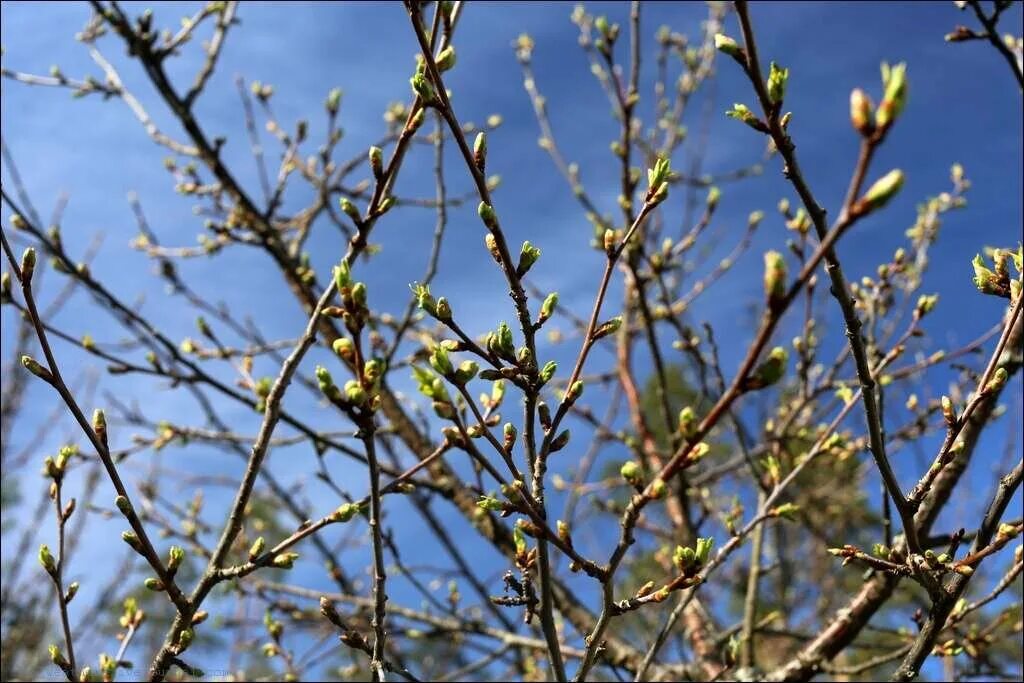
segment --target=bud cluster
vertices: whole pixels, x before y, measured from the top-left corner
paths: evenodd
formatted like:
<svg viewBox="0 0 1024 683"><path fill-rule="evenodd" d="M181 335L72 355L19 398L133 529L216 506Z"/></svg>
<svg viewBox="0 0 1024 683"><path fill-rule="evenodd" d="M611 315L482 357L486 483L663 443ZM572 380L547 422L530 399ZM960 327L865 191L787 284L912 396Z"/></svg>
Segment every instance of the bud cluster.
<svg viewBox="0 0 1024 683"><path fill-rule="evenodd" d="M714 544L714 538L698 538L694 547L677 546L673 553L672 560L677 569L687 578L696 576L707 563Z"/></svg>

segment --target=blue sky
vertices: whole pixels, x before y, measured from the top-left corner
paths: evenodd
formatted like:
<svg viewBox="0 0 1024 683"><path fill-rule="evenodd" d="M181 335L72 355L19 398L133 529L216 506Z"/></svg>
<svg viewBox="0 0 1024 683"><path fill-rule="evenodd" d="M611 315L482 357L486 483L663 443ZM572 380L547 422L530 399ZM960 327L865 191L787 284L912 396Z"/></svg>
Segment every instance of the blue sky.
<svg viewBox="0 0 1024 683"><path fill-rule="evenodd" d="M910 84L908 107L877 157L871 178L897 166L906 172L905 188L886 210L861 222L841 244L840 253L850 281L869 274L902 243L919 201L949 188L949 166L960 161L973 183L966 211L947 213L923 291L940 293L940 307L925 323L933 348L956 348L995 324L1001 303L975 292L968 260L984 246L1013 246L1022 238L1021 97L1005 64L989 45L948 45L941 38L957 23L972 23L950 3L754 3L751 9L763 62L772 58L791 69L786 103L801 165L821 203L835 212L855 160L857 140L848 124L848 94L854 86L879 95L879 62L907 61ZM614 212L618 166L607 146L619 133L569 20L572 3L471 2L456 34L459 63L448 79L459 120L480 122L497 112L505 121L489 138L488 171L503 177L494 199L512 246L528 238L545 253L531 274L535 285L557 291L579 316L589 311L603 259L587 248L592 231L545 152L534 143L539 135L511 43L524 31L536 40L533 64L539 88L546 97L556 137L565 157L580 164L584 184L606 212ZM136 231L126 196L136 191L154 230L165 245L192 246L203 227L189 200L173 194L161 162L167 152L150 141L123 103L92 97L73 101L65 90L33 88L3 80L2 131L31 196L45 217L61 193L69 195L62 233L71 253L81 253L98 232L106 236L93 268L124 301L140 300L143 313L178 339L195 335L194 313L166 293L145 259L127 245ZM323 133L322 101L332 86L344 89L338 160L358 155L384 131L382 111L392 101L406 101L416 45L401 3L244 3L220 63L197 109L208 135L227 135L224 155L253 194L260 194L233 79L238 74L275 85L274 112L287 126L308 115L312 154ZM750 212L762 208L769 216L737 268L694 308L694 316L716 326L726 369L735 368L750 336L749 305L760 297L761 251L782 247L789 235L773 210L780 197L796 198L772 159L760 178L725 186L716 222L728 239L741 233ZM180 272L213 301L225 301L241 318L252 315L268 338L295 338L306 320L262 253L237 249L220 257L183 262ZM452 212L434 291L447 297L473 336L512 318L500 273L487 256L473 205ZM86 3L2 3L4 67L44 75L53 63L75 79L100 72L73 37L90 15ZM384 248L378 257L357 269L375 304L398 315L424 268L434 227L434 212L411 208L384 219L372 238ZM732 102L754 103L749 85L733 63L721 62L713 100L698 99L693 108L712 107L706 173L726 172L758 160L764 147L758 135L721 114ZM150 416L199 426L202 417L189 396L132 376L102 379L102 389L137 401ZM115 40L99 44L162 130L183 138L142 74ZM311 478L313 456L302 447L275 451L269 464L288 480L304 482L311 509L323 512L333 501ZM54 322L75 334L91 333L100 342L119 341L121 331L80 293ZM705 12L702 4L657 2L643 6L643 30L648 40L660 23L693 37ZM202 448L167 449L165 463L195 473L237 474L239 461ZM432 153L424 147L409 157L395 191L402 196L433 196ZM309 243L314 265L322 278L343 251L342 236L323 225ZM990 452L971 473L987 492L1006 430L1019 434L1020 414L1009 412L1013 423L992 429ZM32 385L32 408L14 430L15 451L50 411L53 399L42 386ZM183 88L201 63L196 44L174 62L170 73ZM156 25L173 25L195 5L155 3ZM331 413L298 394L285 407L323 423ZM241 431L255 432L258 416L229 404L223 415ZM454 196L470 190L469 180L450 153L447 185ZM568 367L577 348L575 342L542 350ZM830 300L824 306L833 344L841 343L838 311ZM396 510L403 535L422 531L418 517ZM362 482L361 470L336 460L338 479ZM896 467L908 487L919 464L900 458ZM599 3L612 20L625 22L625 3ZM83 367L73 349L56 347L67 368ZM1007 13L1005 29L1020 34L1020 5ZM141 457L127 466L129 480L146 472L149 460ZM74 432L55 430L43 448L52 450ZM15 328L5 310L2 341L9 349ZM279 150L270 136L262 135L273 165ZM314 351L303 368L308 372L327 355ZM92 547L78 561L104 557L105 548ZM949 379L936 372L931 388L937 395ZM728 244L709 256L704 273L729 249ZM298 191L287 199L293 209L307 198ZM131 430L122 427L114 436L126 444ZM597 592L583 583L582 596L593 601ZM729 16L726 31L739 36L734 17ZM35 489L34 473L25 479L26 493ZM277 369L265 363L257 374L275 374ZM650 70L640 92L651 93ZM315 583L323 573L314 567L308 577ZM615 314L616 290L605 311ZM47 275L50 295L58 278ZM135 13L148 5L126 3ZM701 120L687 121L695 133Z"/></svg>

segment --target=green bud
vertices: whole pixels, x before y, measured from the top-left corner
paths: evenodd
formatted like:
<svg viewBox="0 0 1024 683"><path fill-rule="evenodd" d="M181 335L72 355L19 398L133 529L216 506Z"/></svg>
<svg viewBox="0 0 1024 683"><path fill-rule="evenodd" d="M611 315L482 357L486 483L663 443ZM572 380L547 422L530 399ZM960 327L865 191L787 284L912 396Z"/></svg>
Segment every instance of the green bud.
<svg viewBox="0 0 1024 683"><path fill-rule="evenodd" d="M746 124L752 128L760 132L766 132L766 127L745 104L735 103L732 109L727 111L726 114L728 117L733 118Z"/></svg>
<svg viewBox="0 0 1024 683"><path fill-rule="evenodd" d="M366 362L363 373L364 379L369 383L374 383L382 377L386 368L385 360L378 358L373 358Z"/></svg>
<svg viewBox="0 0 1024 683"><path fill-rule="evenodd" d="M884 94L875 117L876 126L883 130L889 128L902 111L906 104L907 94L906 63L901 63L891 67L883 61L881 69L884 88Z"/></svg>
<svg viewBox="0 0 1024 683"><path fill-rule="evenodd" d="M438 317L437 305L435 300L431 293L428 285L424 284L413 283L410 287L412 290L417 301L418 306L430 315L434 317Z"/></svg>
<svg viewBox="0 0 1024 683"><path fill-rule="evenodd" d="M521 555L527 552L527 543L525 534L520 525L516 524L513 528L513 537L517 555Z"/></svg>
<svg viewBox="0 0 1024 683"><path fill-rule="evenodd" d="M662 185L668 181L671 173L671 161L666 157L658 157L653 167L647 171L649 186L648 192L653 193L658 191Z"/></svg>
<svg viewBox="0 0 1024 683"><path fill-rule="evenodd" d="M42 544L39 549L38 556L39 563L48 574L53 574L56 570L56 564L50 550L46 544Z"/></svg>
<svg viewBox="0 0 1024 683"><path fill-rule="evenodd" d="M321 596L319 602L321 614L329 621L336 626L343 627L343 623L340 616L337 611L334 603L325 596Z"/></svg>
<svg viewBox="0 0 1024 683"><path fill-rule="evenodd" d="M655 206L661 203L666 199L668 195L669 186L668 182L663 182L650 197L649 202L650 204Z"/></svg>
<svg viewBox="0 0 1024 683"><path fill-rule="evenodd" d="M359 505L355 503L345 503L338 507L331 516L331 519L336 522L345 523L353 519L355 515L359 513L360 509Z"/></svg>
<svg viewBox="0 0 1024 683"><path fill-rule="evenodd" d="M874 132L873 109L873 104L871 99L866 92L858 88L851 91L850 100L850 116L852 127L862 135L866 136L870 135Z"/></svg>
<svg viewBox="0 0 1024 683"><path fill-rule="evenodd" d="M466 360L461 363L455 373L455 379L457 384L465 384L474 379L479 371L479 364L472 360Z"/></svg>
<svg viewBox="0 0 1024 683"><path fill-rule="evenodd" d="M335 115L339 111L342 95L342 90L339 88L335 88L329 91L325 104L326 109L331 115Z"/></svg>
<svg viewBox="0 0 1024 683"><path fill-rule="evenodd" d="M1000 285L999 278L994 272L987 267L984 260L978 253L972 261L972 265L974 272L973 282L977 288L981 293L998 295L1002 293L1003 289Z"/></svg>
<svg viewBox="0 0 1024 683"><path fill-rule="evenodd" d="M24 219L20 214L15 213L10 216L10 221L13 228L17 230L27 230L28 225Z"/></svg>
<svg viewBox="0 0 1024 683"><path fill-rule="evenodd" d="M56 459L56 466L60 471L64 471L67 463L72 457L78 454L78 448L74 445L66 445L61 448Z"/></svg>
<svg viewBox="0 0 1024 683"><path fill-rule="evenodd" d="M185 628L179 633L176 648L177 654L181 654L190 646L194 639L194 632L192 628Z"/></svg>
<svg viewBox="0 0 1024 683"><path fill-rule="evenodd" d="M384 214L392 208L395 204L396 199L392 196L387 196L382 200L378 206L376 213L379 216Z"/></svg>
<svg viewBox="0 0 1024 683"><path fill-rule="evenodd" d="M640 486L643 482L643 473L641 465L634 461L627 461L621 466L620 471L621 476L629 483L635 486Z"/></svg>
<svg viewBox="0 0 1024 683"><path fill-rule="evenodd" d="M770 71L767 83L767 91L770 101L776 104L780 104L784 99L789 70L780 67L773 61L770 65Z"/></svg>
<svg viewBox="0 0 1024 683"><path fill-rule="evenodd" d="M166 589L162 582L158 579L154 577L147 577L144 582L144 586L148 589L155 592L160 592Z"/></svg>
<svg viewBox="0 0 1024 683"><path fill-rule="evenodd" d="M364 282L356 282L351 289L352 298L354 303L361 308L365 308L367 301L367 288Z"/></svg>
<svg viewBox="0 0 1024 683"><path fill-rule="evenodd" d="M437 380L434 374L427 370L416 366L412 366L413 374L414 379L417 381L418 387L421 393L430 398L442 398L435 389L435 380ZM443 391L443 383L440 383L440 387Z"/></svg>
<svg viewBox="0 0 1024 683"><path fill-rule="evenodd" d="M680 546L676 546L672 556L673 563L680 571L685 572L695 564L696 558L696 553L692 548Z"/></svg>
<svg viewBox="0 0 1024 683"><path fill-rule="evenodd" d="M265 548L265 538L261 536L254 541L249 550L248 555L249 561L253 561L259 557L263 552Z"/></svg>
<svg viewBox="0 0 1024 683"><path fill-rule="evenodd" d="M721 190L716 186L711 186L708 191L706 202L707 207L709 211L713 211L717 206L720 201L721 195Z"/></svg>
<svg viewBox="0 0 1024 683"><path fill-rule="evenodd" d="M60 649L55 643L48 646L48 651L51 662L62 669L68 669L70 666Z"/></svg>
<svg viewBox="0 0 1024 683"><path fill-rule="evenodd" d="M282 553L275 556L272 562L273 566L279 568L290 569L294 566L294 561L299 558L299 554L294 552L285 552L287 553Z"/></svg>
<svg viewBox="0 0 1024 683"><path fill-rule="evenodd" d="M691 450L687 458L688 463L692 464L698 461L710 452L710 448L705 442L699 442Z"/></svg>
<svg viewBox="0 0 1024 683"><path fill-rule="evenodd" d="M940 401L941 409L945 422L951 427L955 425L957 420L954 406L952 400L947 396L943 395Z"/></svg>
<svg viewBox="0 0 1024 683"><path fill-rule="evenodd" d="M408 124L408 130L412 133L416 133L422 125L425 119L425 109L420 107L412 117Z"/></svg>
<svg viewBox="0 0 1024 683"><path fill-rule="evenodd" d="M501 404L505 393L505 382L500 379L493 382L491 396L491 402L492 406L496 407Z"/></svg>
<svg viewBox="0 0 1024 683"><path fill-rule="evenodd" d="M1003 367L998 367L994 372L991 378L984 388L982 393L988 394L1000 391L1004 387L1008 380L1008 371Z"/></svg>
<svg viewBox="0 0 1024 683"><path fill-rule="evenodd" d="M787 267L785 259L782 254L776 251L767 251L764 256L765 271L764 276L764 285L767 298L772 303L778 302L785 297L787 282Z"/></svg>
<svg viewBox="0 0 1024 683"><path fill-rule="evenodd" d="M127 516L131 511L131 505L127 497L119 495L115 499L115 505L121 513Z"/></svg>
<svg viewBox="0 0 1024 683"><path fill-rule="evenodd" d="M680 411L678 420L680 433L685 438L689 438L696 432L697 424L697 418L695 412L691 407L687 406Z"/></svg>
<svg viewBox="0 0 1024 683"><path fill-rule="evenodd" d="M938 299L938 294L933 295L921 295L918 300L915 310L918 316L921 317L931 312L936 306Z"/></svg>
<svg viewBox="0 0 1024 683"><path fill-rule="evenodd" d="M591 339L595 341L617 332L621 326L622 322L622 318L620 315L601 324L595 331Z"/></svg>
<svg viewBox="0 0 1024 683"><path fill-rule="evenodd" d="M121 536L123 541L138 552L141 552L141 545L137 536L133 531L127 530L121 533Z"/></svg>
<svg viewBox="0 0 1024 683"><path fill-rule="evenodd" d="M117 660L104 653L99 656L100 671L107 680L114 680L114 674L116 673L118 666Z"/></svg>
<svg viewBox="0 0 1024 683"><path fill-rule="evenodd" d="M557 292L551 292L544 300L541 307L540 312L539 322L543 323L551 317L557 305L559 298Z"/></svg>
<svg viewBox="0 0 1024 683"><path fill-rule="evenodd" d="M317 365L315 369L315 374L317 378L319 386L322 392L328 395L330 388L334 385L332 376L328 370L323 366Z"/></svg>
<svg viewBox="0 0 1024 683"><path fill-rule="evenodd" d="M372 172L375 179L380 180L383 176L383 153L380 147L375 146L371 146L368 151L368 157Z"/></svg>
<svg viewBox="0 0 1024 683"><path fill-rule="evenodd" d="M496 239L494 235L490 232L485 235L485 244L488 250L495 262L501 265L503 261L501 252Z"/></svg>
<svg viewBox="0 0 1024 683"><path fill-rule="evenodd" d="M343 196L340 200L340 207L345 214L354 222L358 224L361 223L362 219L358 207L353 202Z"/></svg>
<svg viewBox="0 0 1024 683"><path fill-rule="evenodd" d="M774 508L771 512L774 516L782 517L791 521L795 519L795 515L799 511L800 507L799 505L792 503L786 503Z"/></svg>
<svg viewBox="0 0 1024 683"><path fill-rule="evenodd" d="M696 559L701 565L705 565L709 558L710 552L714 544L714 538L698 538L696 543L695 550Z"/></svg>
<svg viewBox="0 0 1024 683"><path fill-rule="evenodd" d="M484 202L481 202L478 207L478 214L486 227L493 230L497 225L497 218L494 210L492 206Z"/></svg>
<svg viewBox="0 0 1024 683"><path fill-rule="evenodd" d="M185 555L184 549L178 546L172 546L169 550L169 558L167 566L168 570L173 571L177 570L183 562Z"/></svg>
<svg viewBox="0 0 1024 683"><path fill-rule="evenodd" d="M556 532L559 539L571 547L571 539L569 525L561 519L556 521Z"/></svg>
<svg viewBox="0 0 1024 683"><path fill-rule="evenodd" d="M359 381L353 379L346 382L344 386L344 392L346 400L350 403L356 406L360 406L364 405L368 397L366 392Z"/></svg>
<svg viewBox="0 0 1024 683"><path fill-rule="evenodd" d="M1009 277L1009 265L1010 251L1003 249L993 249L992 256L996 275L1001 279Z"/></svg>
<svg viewBox="0 0 1024 683"><path fill-rule="evenodd" d="M452 311L448 301L445 297L441 297L437 300L436 309L436 317L440 320L446 322L452 320Z"/></svg>
<svg viewBox="0 0 1024 683"><path fill-rule="evenodd" d="M616 247L617 238L616 231L612 229L608 228L604 230L603 237L603 247L606 253L612 256Z"/></svg>
<svg viewBox="0 0 1024 683"><path fill-rule="evenodd" d="M745 64L745 55L743 50L735 40L725 34L717 33L714 37L715 47L717 50L737 60L742 64Z"/></svg>
<svg viewBox="0 0 1024 683"><path fill-rule="evenodd" d="M332 350L340 357L345 360L350 361L354 360L355 354L354 344L351 339L344 337L340 337L332 343Z"/></svg>
<svg viewBox="0 0 1024 683"><path fill-rule="evenodd" d="M455 66L456 62L456 56L454 47L450 45L442 50L434 60L439 72L444 72L449 70Z"/></svg>
<svg viewBox="0 0 1024 683"><path fill-rule="evenodd" d="M571 403L575 402L582 394L584 389L584 383L580 380L576 380L569 388L566 394L566 400Z"/></svg>
<svg viewBox="0 0 1024 683"><path fill-rule="evenodd" d="M480 496L477 502L477 506L485 511L496 512L501 512L504 508L504 504L496 498L489 496Z"/></svg>
<svg viewBox="0 0 1024 683"><path fill-rule="evenodd" d="M904 183L904 173L898 169L894 169L874 183L857 203L855 207L855 213L865 213L882 207L898 193Z"/></svg>
<svg viewBox="0 0 1024 683"><path fill-rule="evenodd" d="M747 379L744 388L749 390L765 388L778 382L784 374L788 363L788 353L784 347L778 346L773 348L764 362L756 368L752 376Z"/></svg>
<svg viewBox="0 0 1024 683"><path fill-rule="evenodd" d="M29 355L22 355L21 360L23 366L34 375L51 384L54 378L50 372Z"/></svg>
<svg viewBox="0 0 1024 683"><path fill-rule="evenodd" d="M430 104L434 102L436 98L436 92L424 73L416 72L410 80L410 84L415 95L421 99L426 104Z"/></svg>
<svg viewBox="0 0 1024 683"><path fill-rule="evenodd" d="M495 345L498 353L507 359L512 360L515 358L515 353L513 335L512 331L509 325L503 321L499 325L495 338Z"/></svg>
<svg viewBox="0 0 1024 683"><path fill-rule="evenodd" d="M107 437L107 424L105 418L105 412L101 409L94 409L92 424L94 431L100 439L101 441L105 442Z"/></svg>
<svg viewBox="0 0 1024 683"><path fill-rule="evenodd" d="M451 375L454 371L453 366L448 356L447 350L441 345L435 345L432 350L430 361L431 366L440 374L444 376Z"/></svg>
<svg viewBox="0 0 1024 683"><path fill-rule="evenodd" d="M554 375L557 370L557 363L554 361L548 361L543 367L540 372L540 377L543 382L548 382Z"/></svg>
<svg viewBox="0 0 1024 683"><path fill-rule="evenodd" d="M57 466L53 458L48 456L44 460L43 473L47 476L54 479L59 478L62 474L61 470Z"/></svg>
<svg viewBox="0 0 1024 683"><path fill-rule="evenodd" d="M997 529L997 540L1012 539L1019 535L1021 530L1020 526L1010 523L1000 523Z"/></svg>
<svg viewBox="0 0 1024 683"><path fill-rule="evenodd" d="M21 266L22 279L26 282L30 282L36 265L36 253L34 248L29 247L25 249L22 257Z"/></svg>
<svg viewBox="0 0 1024 683"><path fill-rule="evenodd" d="M519 263L516 272L519 277L524 276L539 258L541 254L540 250L532 245L529 241L525 241L522 246Z"/></svg>
<svg viewBox="0 0 1024 683"><path fill-rule="evenodd" d="M67 603L71 602L77 593L80 587L80 583L77 581L73 581L68 587L65 597L65 602Z"/></svg>
<svg viewBox="0 0 1024 683"><path fill-rule="evenodd" d="M474 164L481 173L485 172L487 149L487 141L486 134L482 131L477 134L474 142L473 151Z"/></svg>
<svg viewBox="0 0 1024 683"><path fill-rule="evenodd" d="M657 478L651 483L650 492L651 497L655 500L661 500L667 495L668 489L666 482L662 478Z"/></svg>
<svg viewBox="0 0 1024 683"><path fill-rule="evenodd" d="M333 268L333 276L339 293L346 288L350 286L351 282L350 268L347 260L343 260L339 265Z"/></svg>
<svg viewBox="0 0 1024 683"><path fill-rule="evenodd" d="M504 441L503 446L507 452L511 450L515 443L517 438L517 429L512 423L506 423L503 428Z"/></svg>

